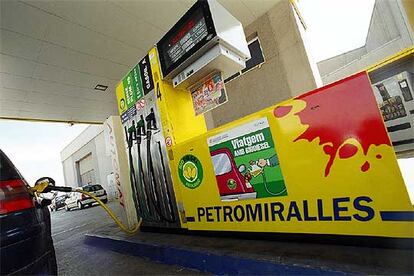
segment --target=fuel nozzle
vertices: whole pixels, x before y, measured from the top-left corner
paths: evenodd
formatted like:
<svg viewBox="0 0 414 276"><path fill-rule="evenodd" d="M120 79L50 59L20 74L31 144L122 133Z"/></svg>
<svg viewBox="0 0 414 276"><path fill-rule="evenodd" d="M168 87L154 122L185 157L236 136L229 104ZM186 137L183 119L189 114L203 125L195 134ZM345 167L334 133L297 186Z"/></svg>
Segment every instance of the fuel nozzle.
<svg viewBox="0 0 414 276"><path fill-rule="evenodd" d="M157 129L156 122L155 114L153 108L150 109L150 114L147 115L145 119L145 120L147 123L147 131L151 130L155 130Z"/></svg>
<svg viewBox="0 0 414 276"><path fill-rule="evenodd" d="M150 114L148 114L145 118L146 123L147 121L147 133L146 131L147 137L147 143L149 143L151 136L152 130L156 130L157 129L156 122L155 114L153 108L150 109Z"/></svg>
<svg viewBox="0 0 414 276"><path fill-rule="evenodd" d="M128 148L132 148L133 142L135 139L136 141L136 133L135 122L133 119L132 124L132 126L128 128L125 126L124 128L127 141L128 147Z"/></svg>
<svg viewBox="0 0 414 276"><path fill-rule="evenodd" d="M55 182L52 178L48 177L42 177L37 180L34 186L30 188L31 191L38 194L43 193L51 192L52 191L70 192L74 191L72 187L59 186L55 186Z"/></svg>
<svg viewBox="0 0 414 276"><path fill-rule="evenodd" d="M137 122L136 127L136 135L137 143L140 144L141 142L142 136L144 136L146 135L145 130L145 123L143 115L140 115L140 120Z"/></svg>

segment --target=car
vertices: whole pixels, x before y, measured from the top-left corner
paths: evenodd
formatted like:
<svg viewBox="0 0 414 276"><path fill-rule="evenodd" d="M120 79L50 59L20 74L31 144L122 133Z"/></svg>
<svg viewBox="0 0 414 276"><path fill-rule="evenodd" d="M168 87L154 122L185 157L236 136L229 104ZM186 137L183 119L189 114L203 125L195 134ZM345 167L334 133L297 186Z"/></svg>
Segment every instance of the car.
<svg viewBox="0 0 414 276"><path fill-rule="evenodd" d="M50 215L48 207L51 201L47 199L38 198L30 189L28 184L4 152L0 148L0 264L0 274L5 275L12 274L57 275L57 266L54 247L51 232L51 226Z"/></svg>
<svg viewBox="0 0 414 276"><path fill-rule="evenodd" d="M85 195L78 192L71 192L69 196L65 201L65 211L69 211L73 208L83 209L86 206L92 206L95 201L95 200L90 197ZM108 200L107 193L105 190L101 185L97 184L90 184L92 185L87 185L80 188L82 189L93 194L93 195L98 197L103 203L107 203Z"/></svg>
<svg viewBox="0 0 414 276"><path fill-rule="evenodd" d="M65 201L67 197L67 195L59 195L61 196L57 196L52 200L52 204L50 206L51 211L58 211L60 207L61 208L65 207Z"/></svg>
<svg viewBox="0 0 414 276"><path fill-rule="evenodd" d="M225 148L221 148L211 152L212 159L218 187L221 199L225 201L229 200L234 201L232 200L247 199L256 198L257 194L252 186L249 182L250 176L241 174L243 173L241 172L246 170L245 165L241 165L240 167L237 167L232 154L229 149Z"/></svg>

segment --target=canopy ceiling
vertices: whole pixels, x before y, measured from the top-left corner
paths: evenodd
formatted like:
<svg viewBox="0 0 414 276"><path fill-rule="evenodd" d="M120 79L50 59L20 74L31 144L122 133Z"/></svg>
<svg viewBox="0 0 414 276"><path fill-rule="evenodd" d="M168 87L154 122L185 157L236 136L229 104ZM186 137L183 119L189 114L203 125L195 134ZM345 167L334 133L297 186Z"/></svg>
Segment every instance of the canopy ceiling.
<svg viewBox="0 0 414 276"><path fill-rule="evenodd" d="M116 84L145 54L181 16L195 1L191 0L178 0L96 1L10 0L1 0L1 19L0 118L21 118L81 122L101 122L110 115L117 114L114 91ZM278 0L219 0L226 8L246 26L270 9ZM97 84L108 86L106 92L93 89Z"/></svg>

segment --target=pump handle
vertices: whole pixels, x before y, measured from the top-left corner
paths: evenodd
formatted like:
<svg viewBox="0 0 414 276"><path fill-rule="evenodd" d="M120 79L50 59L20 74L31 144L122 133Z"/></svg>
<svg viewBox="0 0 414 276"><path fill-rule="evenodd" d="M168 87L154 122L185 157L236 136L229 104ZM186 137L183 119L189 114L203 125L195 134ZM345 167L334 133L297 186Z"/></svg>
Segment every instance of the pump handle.
<svg viewBox="0 0 414 276"><path fill-rule="evenodd" d="M158 129L157 128L156 120L154 110L152 107L150 110L150 114L147 115L145 119L147 123L147 131L154 130Z"/></svg>

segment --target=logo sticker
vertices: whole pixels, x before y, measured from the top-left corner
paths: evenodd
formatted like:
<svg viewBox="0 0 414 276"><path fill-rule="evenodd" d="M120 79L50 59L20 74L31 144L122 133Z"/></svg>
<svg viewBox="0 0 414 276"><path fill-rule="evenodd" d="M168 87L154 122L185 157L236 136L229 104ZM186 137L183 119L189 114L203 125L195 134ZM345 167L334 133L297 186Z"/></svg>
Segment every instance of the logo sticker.
<svg viewBox="0 0 414 276"><path fill-rule="evenodd" d="M202 182L203 176L203 169L201 163L198 159L198 158L192 155L186 155L181 158L181 159L178 166L178 172L180 180L183 184L184 186L188 188L193 189L197 188Z"/></svg>

